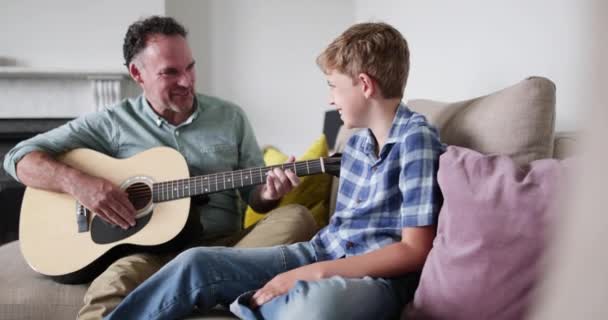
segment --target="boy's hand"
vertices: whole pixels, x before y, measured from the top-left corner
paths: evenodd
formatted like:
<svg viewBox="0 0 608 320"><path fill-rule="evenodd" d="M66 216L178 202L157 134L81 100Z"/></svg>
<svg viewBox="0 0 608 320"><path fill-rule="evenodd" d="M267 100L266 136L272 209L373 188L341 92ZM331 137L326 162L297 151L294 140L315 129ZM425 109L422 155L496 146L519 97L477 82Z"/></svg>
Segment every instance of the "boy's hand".
<svg viewBox="0 0 608 320"><path fill-rule="evenodd" d="M299 280L308 281L314 281L322 279L321 265L318 263L313 264L294 269L276 276L263 287L255 292L250 301L251 308L256 308L278 296L285 294L294 286L295 282Z"/></svg>
<svg viewBox="0 0 608 320"><path fill-rule="evenodd" d="M274 201L279 199L296 187L297 187L300 181L296 174L290 169L283 170L276 168L268 172L266 183L263 187L260 195L261 199L269 201ZM293 163L295 160L295 156L290 156L286 163Z"/></svg>

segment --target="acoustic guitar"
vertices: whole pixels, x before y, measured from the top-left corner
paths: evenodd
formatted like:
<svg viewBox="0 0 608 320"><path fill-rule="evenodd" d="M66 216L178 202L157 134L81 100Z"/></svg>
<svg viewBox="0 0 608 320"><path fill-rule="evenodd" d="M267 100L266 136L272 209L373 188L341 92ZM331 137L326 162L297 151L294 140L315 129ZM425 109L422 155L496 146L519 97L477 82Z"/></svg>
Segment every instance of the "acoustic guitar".
<svg viewBox="0 0 608 320"><path fill-rule="evenodd" d="M177 150L166 147L155 147L126 159L115 159L90 149L76 149L58 157L59 161L92 175L106 178L126 191L131 202L136 209L136 225L126 230L108 223L82 205L68 194L57 193L28 187L24 194L20 217L19 235L22 254L32 269L61 283L82 283L90 281L117 259L132 252L153 252L166 250L185 227L189 214L191 197L242 187L265 183L267 172L277 167L292 170L298 177L323 173L339 175L340 157L330 157L265 167L261 167L190 177L185 159Z"/></svg>

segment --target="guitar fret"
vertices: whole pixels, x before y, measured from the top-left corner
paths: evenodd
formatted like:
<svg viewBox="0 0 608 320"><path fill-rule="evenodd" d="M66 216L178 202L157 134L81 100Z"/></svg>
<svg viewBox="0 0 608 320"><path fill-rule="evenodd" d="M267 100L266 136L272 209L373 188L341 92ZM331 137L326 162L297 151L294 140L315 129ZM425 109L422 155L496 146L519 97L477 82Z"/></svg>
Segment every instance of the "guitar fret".
<svg viewBox="0 0 608 320"><path fill-rule="evenodd" d="M203 194L244 187L251 185L261 184L266 182L268 174L275 168L279 168L283 170L292 170L298 176L303 176L321 173L325 172L324 164L324 157L316 160L306 160L297 162L285 163L276 165L222 172L175 180L163 182L155 183L152 190L152 198L154 202L161 202L166 201ZM337 162L328 163L333 166Z"/></svg>

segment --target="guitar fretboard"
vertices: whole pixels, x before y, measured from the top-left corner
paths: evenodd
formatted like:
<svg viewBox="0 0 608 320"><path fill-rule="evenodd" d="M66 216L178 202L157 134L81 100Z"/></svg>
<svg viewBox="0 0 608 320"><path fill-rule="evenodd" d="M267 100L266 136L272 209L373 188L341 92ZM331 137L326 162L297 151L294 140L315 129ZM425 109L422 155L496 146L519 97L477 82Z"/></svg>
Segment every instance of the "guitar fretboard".
<svg viewBox="0 0 608 320"><path fill-rule="evenodd" d="M253 185L265 183L267 172L275 168L290 169L298 176L306 176L325 172L323 159L317 159L264 167L252 168L192 177L192 178L156 183L154 183L152 192L153 202L161 202L199 195L211 193Z"/></svg>

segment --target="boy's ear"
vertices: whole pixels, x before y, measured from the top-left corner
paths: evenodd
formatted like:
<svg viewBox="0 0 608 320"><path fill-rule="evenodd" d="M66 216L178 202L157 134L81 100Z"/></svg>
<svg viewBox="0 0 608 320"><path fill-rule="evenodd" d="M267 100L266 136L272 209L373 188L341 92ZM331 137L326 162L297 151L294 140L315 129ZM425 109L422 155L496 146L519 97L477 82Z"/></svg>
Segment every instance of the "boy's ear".
<svg viewBox="0 0 608 320"><path fill-rule="evenodd" d="M365 73L361 73L358 75L358 79L360 83L365 98L369 98L373 96L375 94L376 90L376 84L374 80L368 75Z"/></svg>
<svg viewBox="0 0 608 320"><path fill-rule="evenodd" d="M143 81L140 68L134 62L130 62L128 70L130 75L136 83L141 84L139 85L143 84Z"/></svg>

